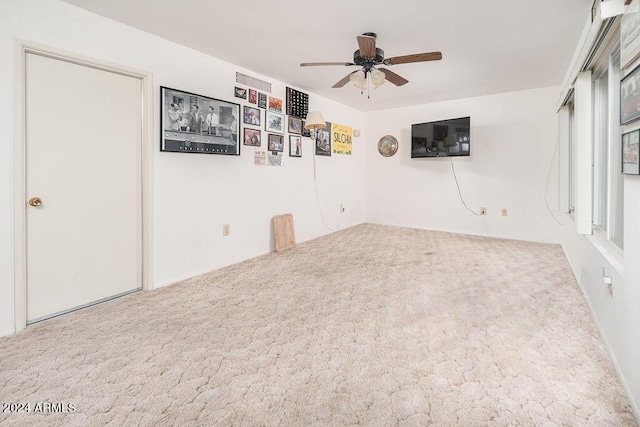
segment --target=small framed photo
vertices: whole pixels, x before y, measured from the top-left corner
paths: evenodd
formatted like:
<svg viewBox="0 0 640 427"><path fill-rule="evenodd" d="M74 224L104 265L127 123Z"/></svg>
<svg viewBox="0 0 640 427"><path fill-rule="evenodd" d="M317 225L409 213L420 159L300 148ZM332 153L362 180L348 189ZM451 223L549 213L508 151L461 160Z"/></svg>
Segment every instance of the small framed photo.
<svg viewBox="0 0 640 427"><path fill-rule="evenodd" d="M235 87L234 91L235 97L243 99L247 99L247 88Z"/></svg>
<svg viewBox="0 0 640 427"><path fill-rule="evenodd" d="M268 134L268 151L275 152L283 152L283 146L284 136L282 135L272 134Z"/></svg>
<svg viewBox="0 0 640 427"><path fill-rule="evenodd" d="M302 120L302 136L306 137L310 137L311 135L311 131L305 127L305 120Z"/></svg>
<svg viewBox="0 0 640 427"><path fill-rule="evenodd" d="M639 160L640 150L639 146L640 142L640 130L636 130L629 132L622 135L622 174L632 174L636 175L640 174L640 165Z"/></svg>
<svg viewBox="0 0 640 427"><path fill-rule="evenodd" d="M268 101L268 109L272 111L278 112L282 112L282 100L274 97L269 96Z"/></svg>
<svg viewBox="0 0 640 427"><path fill-rule="evenodd" d="M302 157L302 137L299 135L289 135L289 156L292 157Z"/></svg>
<svg viewBox="0 0 640 427"><path fill-rule="evenodd" d="M316 135L316 141L315 154L318 156L331 156L331 129L332 125L330 122L326 122L326 126L322 129L318 129Z"/></svg>
<svg viewBox="0 0 640 427"><path fill-rule="evenodd" d="M633 121L640 118L640 66L638 66L621 80L620 87L620 116L620 124L622 125Z"/></svg>
<svg viewBox="0 0 640 427"><path fill-rule="evenodd" d="M244 128L244 145L257 147L261 147L261 130L248 128Z"/></svg>
<svg viewBox="0 0 640 427"><path fill-rule="evenodd" d="M298 135L302 134L302 119L297 117L291 116L289 116L288 128L288 132L294 134L298 134Z"/></svg>
<svg viewBox="0 0 640 427"><path fill-rule="evenodd" d="M257 91L253 89L249 89L249 100L248 98L249 103L256 104L257 104Z"/></svg>
<svg viewBox="0 0 640 427"><path fill-rule="evenodd" d="M265 109L267 108L267 95L263 93L258 93L258 107Z"/></svg>
<svg viewBox="0 0 640 427"><path fill-rule="evenodd" d="M261 113L260 109L244 105L243 114L243 123L246 124L260 126L261 124Z"/></svg>
<svg viewBox="0 0 640 427"><path fill-rule="evenodd" d="M276 113L270 111L266 111L265 120L265 130L271 132L284 133L284 115Z"/></svg>
<svg viewBox="0 0 640 427"><path fill-rule="evenodd" d="M222 100L161 86L161 142L160 151L169 152L239 155L240 151L239 137L240 129L238 121L240 110L240 105Z"/></svg>

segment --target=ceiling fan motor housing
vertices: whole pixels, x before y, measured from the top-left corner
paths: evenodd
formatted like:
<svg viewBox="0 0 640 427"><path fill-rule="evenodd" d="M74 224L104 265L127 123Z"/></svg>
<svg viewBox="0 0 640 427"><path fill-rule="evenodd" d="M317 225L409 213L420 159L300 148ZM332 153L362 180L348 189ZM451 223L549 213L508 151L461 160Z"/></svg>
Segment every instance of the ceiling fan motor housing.
<svg viewBox="0 0 640 427"><path fill-rule="evenodd" d="M381 48L376 48L376 54L374 58L365 58L360 54L360 50L356 50L354 53L354 58L353 62L357 65L363 65L369 63L373 65L381 63L384 59L384 52Z"/></svg>

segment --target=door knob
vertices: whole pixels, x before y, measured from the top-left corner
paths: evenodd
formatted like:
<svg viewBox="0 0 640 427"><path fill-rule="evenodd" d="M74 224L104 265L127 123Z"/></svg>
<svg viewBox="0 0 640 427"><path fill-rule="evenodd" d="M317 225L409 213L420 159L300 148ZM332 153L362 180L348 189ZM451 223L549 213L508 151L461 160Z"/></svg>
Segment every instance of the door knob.
<svg viewBox="0 0 640 427"><path fill-rule="evenodd" d="M37 197L32 197L34 198L29 199L28 204L35 207L38 207L42 205L42 201L41 199Z"/></svg>

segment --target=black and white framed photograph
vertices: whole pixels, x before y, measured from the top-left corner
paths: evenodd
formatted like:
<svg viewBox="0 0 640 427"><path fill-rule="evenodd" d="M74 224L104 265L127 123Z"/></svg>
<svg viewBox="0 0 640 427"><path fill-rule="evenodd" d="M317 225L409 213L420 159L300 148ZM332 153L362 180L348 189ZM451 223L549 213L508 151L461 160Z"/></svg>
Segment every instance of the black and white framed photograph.
<svg viewBox="0 0 640 427"><path fill-rule="evenodd" d="M261 111L260 109L244 105L243 123L251 125L260 126L261 124Z"/></svg>
<svg viewBox="0 0 640 427"><path fill-rule="evenodd" d="M261 135L262 131L257 129L245 128L243 129L244 135L244 145L257 147L261 147Z"/></svg>
<svg viewBox="0 0 640 427"><path fill-rule="evenodd" d="M331 156L331 141L330 137L331 133L331 126L332 126L330 122L326 122L326 126L322 129L318 129L316 133L315 154L319 156Z"/></svg>
<svg viewBox="0 0 640 427"><path fill-rule="evenodd" d="M289 135L289 156L292 157L302 157L302 137L299 135Z"/></svg>
<svg viewBox="0 0 640 427"><path fill-rule="evenodd" d="M639 161L640 149L640 130L636 130L629 132L622 135L622 174L631 174L636 175L640 174L640 165Z"/></svg>
<svg viewBox="0 0 640 427"><path fill-rule="evenodd" d="M306 123L305 120L302 120L302 136L306 137L310 137L311 136L311 132L309 128L308 130L305 126Z"/></svg>
<svg viewBox="0 0 640 427"><path fill-rule="evenodd" d="M258 93L258 107L265 109L267 108L267 100L268 98L266 94L264 93Z"/></svg>
<svg viewBox="0 0 640 427"><path fill-rule="evenodd" d="M285 123L284 115L270 111L266 111L265 120L265 130L271 132L284 133L284 121Z"/></svg>
<svg viewBox="0 0 640 427"><path fill-rule="evenodd" d="M302 132L302 119L297 117L291 116L289 116L288 127L288 132L294 134L298 134L299 136Z"/></svg>
<svg viewBox="0 0 640 427"><path fill-rule="evenodd" d="M273 134L268 134L268 145L267 147L268 151L275 152L283 152L283 145L284 137L283 135Z"/></svg>
<svg viewBox="0 0 640 427"><path fill-rule="evenodd" d="M621 80L620 87L620 124L626 124L640 118L640 66L638 66Z"/></svg>
<svg viewBox="0 0 640 427"><path fill-rule="evenodd" d="M239 132L239 120L240 108L239 104L161 86L161 151L236 155L240 155Z"/></svg>

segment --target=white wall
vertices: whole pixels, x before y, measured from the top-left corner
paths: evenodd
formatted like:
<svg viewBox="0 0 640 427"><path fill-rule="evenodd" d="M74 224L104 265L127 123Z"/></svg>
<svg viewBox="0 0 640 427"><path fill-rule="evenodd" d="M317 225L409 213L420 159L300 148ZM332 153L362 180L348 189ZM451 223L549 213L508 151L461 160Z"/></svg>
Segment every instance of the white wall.
<svg viewBox="0 0 640 427"><path fill-rule="evenodd" d="M559 227L545 206L545 191L549 166L552 170L546 196L556 215L557 197L557 156L555 152L558 126L554 107L559 87L538 89L457 100L367 113L365 120L367 135L365 142L365 221L418 228L545 242L559 242ZM471 116L471 157L452 157L462 194L469 208L479 212L480 207L487 207L487 216L476 216L466 210L459 198L449 158L411 158L411 124L464 116ZM387 133L395 136L399 142L399 149L395 156L386 159L377 152L377 140ZM509 210L506 217L501 216L501 208Z"/></svg>
<svg viewBox="0 0 640 427"><path fill-rule="evenodd" d="M640 220L640 176L620 175L624 181L624 254L610 248L610 244L597 234L586 236L575 231L591 234L591 211L590 207L578 218L564 214L560 217L563 223L561 243L570 265L588 303L603 340L610 354L631 402L636 418L640 420L640 263ZM567 70L566 84L563 89L566 95L573 81L579 77L578 71L582 66L600 30L601 20L597 18L592 23L589 19L585 26L585 36L577 46L574 55L575 65ZM575 122L578 148L590 147L591 142L592 124L590 114L583 120L576 114ZM591 179L590 167L588 176L581 183L579 175L576 184L580 191L587 187L588 201L591 205ZM563 195L562 200L568 200L568 181L559 181L559 190ZM636 121L620 127L621 133L640 128L640 123ZM612 280L613 294L609 291L609 285L604 283L603 274L605 268ZM560 164L561 172L568 179L568 163ZM622 71L629 72L640 64L639 59ZM614 159L619 159L619 154L613 153ZM576 110L578 93L576 88ZM589 78L587 89L591 87Z"/></svg>
<svg viewBox="0 0 640 427"><path fill-rule="evenodd" d="M640 255L640 176L624 176L624 192L624 258L622 262L600 242L598 236L584 236L576 233L573 218L568 215L563 215L562 245L578 283L582 290L603 339L613 359L623 384L627 390L636 416L640 416L640 265L638 261ZM603 279L603 269L607 269L612 281L614 291L612 296Z"/></svg>
<svg viewBox="0 0 640 427"><path fill-rule="evenodd" d="M328 227L345 228L362 222L363 137L354 139L354 155L317 158L319 204L316 199L313 171L312 144L305 138L302 158L289 158L286 152L284 168L253 166L254 147L242 146L241 155L237 157L160 152L156 147L154 162L154 245L155 285L164 285L271 251L273 244L270 220L273 215L290 212L294 215L296 241L301 242L329 233L318 208L321 204ZM143 32L55 0L3 0L0 4L0 84L0 115L3 119L0 134L0 337L13 331L13 133L13 97L14 37L81 55L152 72L154 80L154 120L159 118L159 85L166 86L243 104L233 94L236 70L272 82L272 95L284 99L286 85ZM326 120L363 129L363 112L310 94L310 108L322 111ZM221 231L224 223L231 224L231 236L223 238ZM154 146L159 147L159 126L154 125ZM339 204L344 203L347 211L340 217ZM109 120L100 120L107 126Z"/></svg>
<svg viewBox="0 0 640 427"><path fill-rule="evenodd" d="M614 301L607 300L612 318L607 327L607 341L617 360L619 370L622 375L631 396L637 418L640 419L640 262L640 220L640 176L624 176L624 225L625 229L624 244L625 249L624 262L624 280L620 280L617 286Z"/></svg>
<svg viewBox="0 0 640 427"><path fill-rule="evenodd" d="M557 124L554 107L559 88L546 88L374 112L365 114L311 94L311 108L323 111L326 119L361 129L362 137L354 139L354 155L317 159L319 200L326 218L322 219L316 198L310 140L306 140L302 159L285 158L284 169L252 166L253 148L243 146L241 157L163 153L155 150L155 237L155 285L166 284L270 251L272 247L270 216L288 211L294 214L298 242L328 233L327 225L342 228L364 221L492 236L550 242L558 242L560 229L545 207L545 197L555 211L558 187L555 151ZM274 95L284 99L284 84L55 0L2 0L0 7L0 99L0 194L0 337L13 331L13 87L13 61L14 37L102 60L149 71L154 73L155 120L159 118L158 87L163 85L236 102L232 93L236 70L271 81ZM563 215L562 243L570 263L590 305L638 414L640 391L640 268L640 177L625 177L625 246L624 271L617 271L588 238L576 234L570 217ZM464 198L473 210L486 205L489 215L479 218L466 211L459 200L448 159L410 159L410 124L471 115L472 157L453 159ZM395 157L385 158L376 153L377 140L386 133L398 137L400 148ZM614 280L615 297L611 297L602 282L602 267L609 268ZM231 223L231 237L221 238L221 224ZM345 203L346 213L340 218L338 204ZM154 126L154 142L159 146L158 126ZM500 216L501 207L510 210L507 217ZM548 168L552 171L547 185Z"/></svg>

